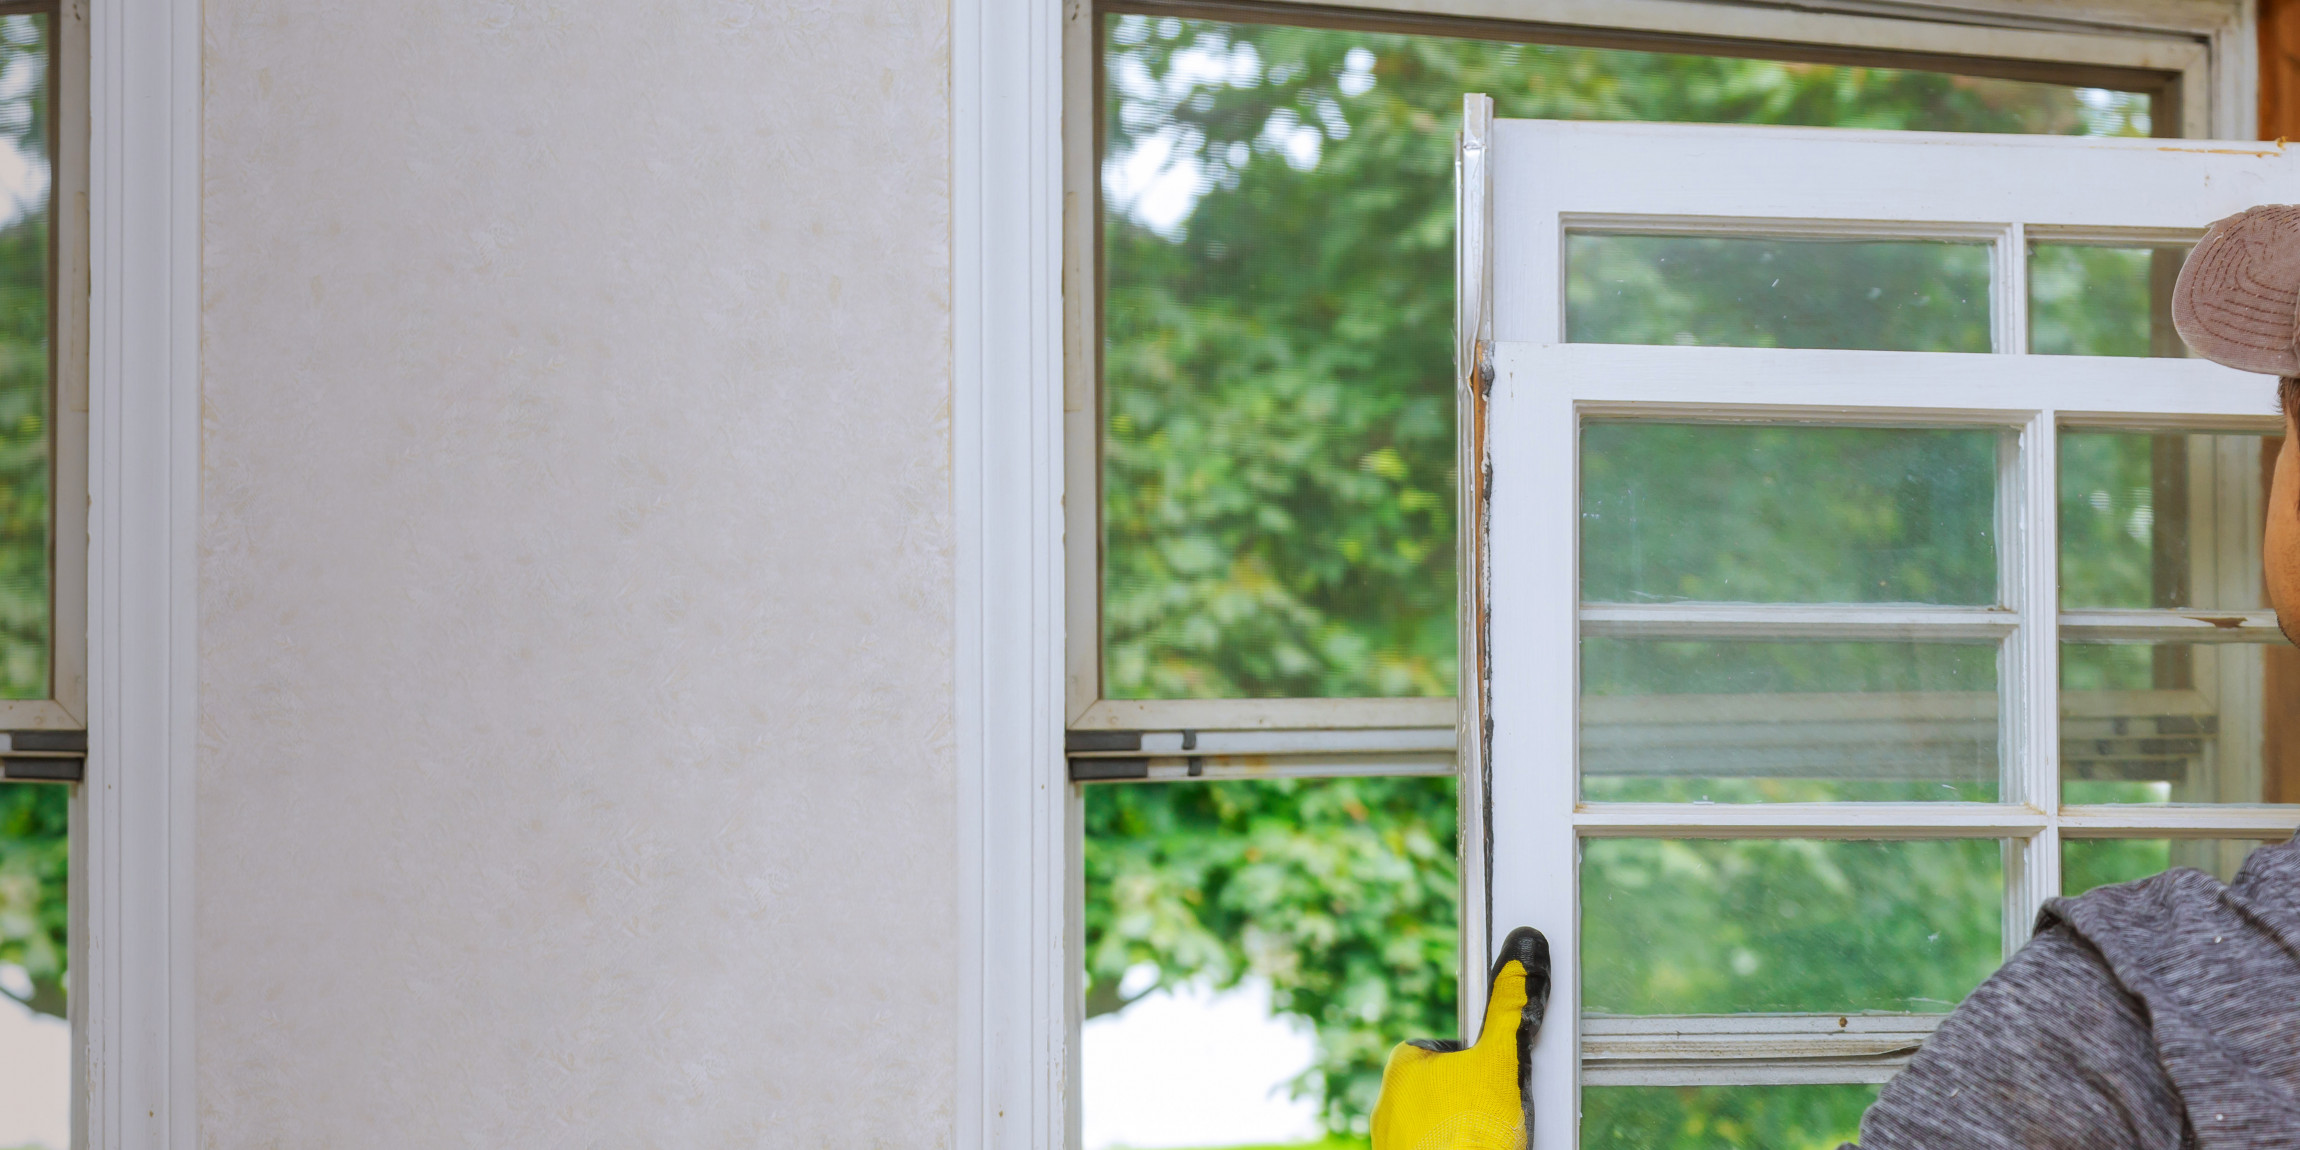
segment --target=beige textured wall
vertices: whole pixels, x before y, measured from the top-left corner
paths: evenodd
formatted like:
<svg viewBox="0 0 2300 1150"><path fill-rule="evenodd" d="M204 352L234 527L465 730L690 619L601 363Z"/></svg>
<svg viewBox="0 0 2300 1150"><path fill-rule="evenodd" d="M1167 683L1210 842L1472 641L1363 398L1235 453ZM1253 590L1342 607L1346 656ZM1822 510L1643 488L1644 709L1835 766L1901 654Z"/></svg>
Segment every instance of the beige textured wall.
<svg viewBox="0 0 2300 1150"><path fill-rule="evenodd" d="M941 0L793 4L724 0L207 0L206 34L197 1021L202 1139L213 1147L934 1146L949 1140L954 982L947 961L903 961L891 939L949 939L954 925L949 401L947 13Z"/></svg>

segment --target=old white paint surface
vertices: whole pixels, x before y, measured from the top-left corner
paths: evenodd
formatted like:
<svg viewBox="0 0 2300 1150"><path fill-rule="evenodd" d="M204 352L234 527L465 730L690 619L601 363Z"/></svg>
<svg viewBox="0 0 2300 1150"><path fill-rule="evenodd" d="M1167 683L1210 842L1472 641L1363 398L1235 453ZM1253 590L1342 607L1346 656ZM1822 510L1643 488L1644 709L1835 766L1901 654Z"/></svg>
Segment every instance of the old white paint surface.
<svg viewBox="0 0 2300 1150"><path fill-rule="evenodd" d="M201 295L197 997L200 1141L213 1146L932 1146L950 1141L957 1065L952 432L950 11L940 3L393 5L205 3Z"/></svg>
<svg viewBox="0 0 2300 1150"><path fill-rule="evenodd" d="M1946 1016L1941 1014L1882 1014L1646 1017L1590 1014L1582 1019L1582 1080L1585 1085L1679 1086L1694 1085L1773 1085L1799 1083L1882 1083L1899 1070Z"/></svg>

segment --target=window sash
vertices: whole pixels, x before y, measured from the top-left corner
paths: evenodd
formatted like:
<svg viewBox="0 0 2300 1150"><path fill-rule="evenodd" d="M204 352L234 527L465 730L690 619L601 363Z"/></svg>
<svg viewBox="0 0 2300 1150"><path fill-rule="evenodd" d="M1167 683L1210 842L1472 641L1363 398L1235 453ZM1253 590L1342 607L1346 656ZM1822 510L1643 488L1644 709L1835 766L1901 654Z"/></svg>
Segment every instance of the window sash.
<svg viewBox="0 0 2300 1150"><path fill-rule="evenodd" d="M50 446L50 692L46 699L0 700L0 731L80 731L86 729L88 661L87 657L89 493L88 305L89 253L86 213L73 207L85 203L88 174L84 22L49 0L30 4L0 4L0 13L45 13L52 21L48 78L51 103L49 220L51 253L48 293L51 358L48 407Z"/></svg>
<svg viewBox="0 0 2300 1150"><path fill-rule="evenodd" d="M1696 1020L1583 1020L1579 999L1579 842L1594 837L1995 838L2005 845L2005 951L2018 948L2043 901L2058 894L2061 837L2273 837L2300 826L2300 807L2063 807L2059 801L2059 643L2062 637L2186 636L2208 624L2179 611L2059 611L2056 480L2058 436L2065 427L2278 431L2267 382L2202 360L2026 355L2026 251L2032 237L2133 240L2193 237L2209 221L2300 187L2300 157L2253 145L2169 152L2154 142L1864 133L1824 130L1501 121L1491 123L1492 237L1489 253L1465 252L1464 298L1479 274L1491 274L1492 381L1484 413L1493 476L1484 585L1490 588L1491 808L1490 922L1536 925L1551 937L1558 998L1533 1057L1537 1113L1576 1114L1581 1083L1876 1082L1888 1067L1826 1034L1818 1016L1750 1016L1700 1021L1708 1037L1689 1046L1622 1030L1694 1026ZM2001 606L1976 608L1856 605L1582 604L1578 579L1580 428L1590 418L2002 428L1996 522ZM1630 804L1579 801L1580 639L1583 634L1772 634L2000 638L2001 801L1992 803ZM1563 343L1563 237L1581 228L1681 234L1967 238L1993 241L1992 353L1929 353ZM1537 1131L1538 1146L1572 1146L1578 1134L1567 1123ZM2232 629L2260 637L2273 615L2253 610ZM1480 135L1480 99L1472 97L1466 136ZM1470 936L1479 958L1491 939Z"/></svg>
<svg viewBox="0 0 2300 1150"><path fill-rule="evenodd" d="M2004 932L2008 951L2019 946L2044 899L2058 895L2061 838L2269 838L2300 831L2300 807L2135 805L2067 806L2059 804L2057 642L2064 637L2246 641L2274 631L2272 612L2233 612L2240 625L2223 628L2179 609L2058 611L2053 567L2033 573L2025 598L2045 609L1782 604L1583 604L1578 600L1576 478L1579 428L1585 418L1755 418L1870 425L1885 422L2018 428L2023 456L2012 476L2052 476L2051 451L2061 427L2274 429L2275 417L2257 415L2269 390L2263 380L2198 360L1508 343L1495 345L1494 439L1519 445L1497 459L1498 490L1526 493L1495 505L1496 740L1503 756L1540 760L1539 778L1515 778L1502 766L1494 783L1495 923L1535 922L1552 936L1563 997L1578 959L1578 882L1576 843L1594 837L1755 838L1996 838L2009 844ZM2013 754L2001 803L1666 804L1578 802L1579 677L1571 655L1534 654L1509 677L1512 651L1574 652L1581 634L1786 634L1820 637L2002 637L2033 653L2026 684L2007 684L2006 694L2026 691L2024 715L2004 714ZM1704 1048L1643 1059L1610 1051L1610 1037L1580 1051L1586 1085L1881 1082L1899 1062L1850 1057L1827 1042L1772 1044L1763 1058ZM2007 493L2027 518L2026 539L2054 558L2051 486ZM1767 1015L1714 1021L1716 1034L1770 1033ZM1576 1049L1559 1024L1576 1015L1562 1003L1551 1015L1563 1052ZM1699 402L1702 395L1773 398L1764 404ZM1537 557L1560 557L1540 573L1513 581ZM1509 874L1554 876L1512 885ZM1544 922L1530 903L1554 903ZM2005 408L2007 398L2038 406Z"/></svg>
<svg viewBox="0 0 2300 1150"><path fill-rule="evenodd" d="M2098 22L2008 12L2001 27L1976 26L1966 6L1953 22L1749 8L1726 10L1690 0L1615 0L1591 6L1568 0L1359 0L1317 6L1276 0L1191 2L1119 0L1088 5L1066 22L1064 68L1064 281L1076 285L1100 285L1100 32L1104 13L1131 12L1293 24L1903 67L2056 82L2154 89L2170 106L2159 130L2189 136L2240 133L2251 105L2215 90L2212 43L2242 31L2233 24L2177 30L2105 27ZM1071 730L1130 731L1176 736L1208 730L1321 731L1342 728L1417 729L1430 737L1456 728L1454 699L1340 699L1114 700L1102 696L1101 604L1100 297L1097 289L1065 293L1064 355L1065 521L1065 723ZM1265 751L1264 764L1307 776L1320 773L1313 761L1324 750L1307 734L1297 748ZM1396 773L1420 773L1419 761L1399 758Z"/></svg>

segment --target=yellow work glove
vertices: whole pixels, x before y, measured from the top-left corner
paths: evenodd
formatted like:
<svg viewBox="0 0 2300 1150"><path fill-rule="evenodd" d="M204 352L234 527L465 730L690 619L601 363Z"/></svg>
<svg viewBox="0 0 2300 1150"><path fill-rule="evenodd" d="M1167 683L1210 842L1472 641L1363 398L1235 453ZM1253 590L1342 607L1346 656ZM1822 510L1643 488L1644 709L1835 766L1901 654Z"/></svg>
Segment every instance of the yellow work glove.
<svg viewBox="0 0 2300 1150"><path fill-rule="evenodd" d="M1373 1150L1526 1150L1534 1114L1529 1094L1530 1052L1545 1015L1551 976L1549 945L1540 931L1521 926L1507 937L1493 965L1483 1025L1475 1045L1465 1048L1461 1042L1418 1039L1399 1044L1389 1056L1371 1123Z"/></svg>

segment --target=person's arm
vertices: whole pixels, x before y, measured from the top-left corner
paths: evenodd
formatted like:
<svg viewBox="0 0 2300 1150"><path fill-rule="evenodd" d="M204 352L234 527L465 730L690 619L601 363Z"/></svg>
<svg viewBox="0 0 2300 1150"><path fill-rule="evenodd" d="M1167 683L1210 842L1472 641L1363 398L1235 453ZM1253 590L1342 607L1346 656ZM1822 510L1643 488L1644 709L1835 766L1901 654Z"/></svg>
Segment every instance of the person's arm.
<svg viewBox="0 0 2300 1150"><path fill-rule="evenodd" d="M2179 1150L2189 1139L2182 1103L2159 1060L2148 1020L2140 1003L2120 987L2098 950L2057 923L2044 931L1964 1001L1903 1072L1890 1082L1862 1121L1860 1150Z"/></svg>

